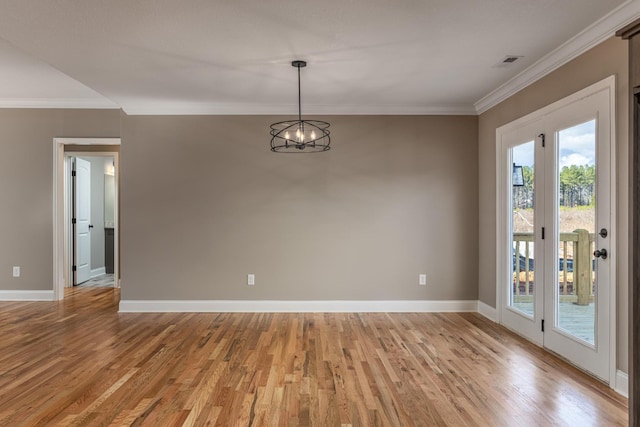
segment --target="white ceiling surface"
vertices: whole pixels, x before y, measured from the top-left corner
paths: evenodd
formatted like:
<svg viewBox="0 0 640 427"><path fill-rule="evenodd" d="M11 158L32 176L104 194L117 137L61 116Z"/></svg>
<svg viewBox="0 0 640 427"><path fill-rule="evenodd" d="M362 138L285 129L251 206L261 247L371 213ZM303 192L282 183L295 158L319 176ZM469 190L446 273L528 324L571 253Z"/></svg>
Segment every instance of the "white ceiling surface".
<svg viewBox="0 0 640 427"><path fill-rule="evenodd" d="M75 104L79 107L120 107L130 114L295 114L297 99L296 71L289 63L296 58L310 62L302 71L303 113L324 114L475 114L478 101L537 66L554 51L597 22L636 18L622 14L633 5L637 11L640 0L301 0L207 0L68 0L64 1L0 0L0 105L7 106L51 101L62 106ZM495 67L507 55L525 56L510 67ZM586 41L567 53L576 55ZM611 35L612 28L605 28L599 37Z"/></svg>

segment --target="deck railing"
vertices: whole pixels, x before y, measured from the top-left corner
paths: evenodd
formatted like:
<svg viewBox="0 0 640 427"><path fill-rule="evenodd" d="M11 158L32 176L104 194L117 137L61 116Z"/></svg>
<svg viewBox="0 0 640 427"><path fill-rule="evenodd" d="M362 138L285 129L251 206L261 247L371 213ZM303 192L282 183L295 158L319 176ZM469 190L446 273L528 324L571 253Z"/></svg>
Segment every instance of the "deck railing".
<svg viewBox="0 0 640 427"><path fill-rule="evenodd" d="M595 235L585 230L580 229L567 233L560 233L560 241L558 266L559 295L567 297L572 296L577 299L576 303L580 305L586 305L591 302L594 294L594 259L593 255ZM514 270L513 278L514 296L525 296L532 295L535 273L535 266L533 250L534 233L513 233L513 256Z"/></svg>

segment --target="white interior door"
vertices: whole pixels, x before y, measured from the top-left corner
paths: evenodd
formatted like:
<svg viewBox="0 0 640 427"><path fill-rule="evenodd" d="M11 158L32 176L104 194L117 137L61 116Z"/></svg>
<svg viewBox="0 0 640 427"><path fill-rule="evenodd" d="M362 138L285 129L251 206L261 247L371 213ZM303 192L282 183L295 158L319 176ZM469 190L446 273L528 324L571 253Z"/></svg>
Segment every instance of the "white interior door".
<svg viewBox="0 0 640 427"><path fill-rule="evenodd" d="M614 142L612 123L614 79L608 79L526 118L498 130L499 152L498 184L499 198L498 237L498 296L501 322L518 333L560 355L583 369L608 382L612 374L611 348L615 348L615 324L611 319L616 306L612 302L613 263L615 235L612 225L614 203L612 187L612 154Z"/></svg>
<svg viewBox="0 0 640 427"><path fill-rule="evenodd" d="M75 230L75 278L75 285L80 284L90 279L91 263L91 231L92 225L90 224L91 212L91 166L90 162L77 157L75 160L75 187L74 208Z"/></svg>

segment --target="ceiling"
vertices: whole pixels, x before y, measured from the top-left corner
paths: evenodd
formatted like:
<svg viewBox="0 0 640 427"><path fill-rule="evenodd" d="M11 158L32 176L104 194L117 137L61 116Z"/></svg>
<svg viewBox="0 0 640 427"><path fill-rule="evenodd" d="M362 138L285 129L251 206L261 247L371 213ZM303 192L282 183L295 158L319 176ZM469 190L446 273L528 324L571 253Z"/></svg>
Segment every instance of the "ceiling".
<svg viewBox="0 0 640 427"><path fill-rule="evenodd" d="M58 1L0 0L0 107L122 108L130 114L295 114L297 98L296 71L289 62L302 58L310 64L302 70L303 114L477 114L613 34L616 29L640 16L640 0L297 0L111 0L62 0ZM523 56L510 66L498 66L507 55Z"/></svg>

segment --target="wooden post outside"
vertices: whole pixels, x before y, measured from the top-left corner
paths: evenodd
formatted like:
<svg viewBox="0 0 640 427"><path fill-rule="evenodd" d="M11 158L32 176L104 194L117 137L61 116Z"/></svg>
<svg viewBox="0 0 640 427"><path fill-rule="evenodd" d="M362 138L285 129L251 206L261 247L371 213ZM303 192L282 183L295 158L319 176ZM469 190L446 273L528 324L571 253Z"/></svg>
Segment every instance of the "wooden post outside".
<svg viewBox="0 0 640 427"><path fill-rule="evenodd" d="M563 271L562 280L562 293L563 295L567 295L567 283L568 261L568 243L566 240L562 242L563 246L563 268L562 273Z"/></svg>
<svg viewBox="0 0 640 427"><path fill-rule="evenodd" d="M530 294L530 288L529 290L530 284L530 259L529 242L525 242L525 275L526 279L525 281L526 289L525 294L528 295Z"/></svg>
<svg viewBox="0 0 640 427"><path fill-rule="evenodd" d="M516 249L515 253L516 267L515 269L516 273L516 277L515 281L516 285L516 296L520 296L520 274L521 270L520 265L520 257L519 253L520 249L520 241L516 241Z"/></svg>
<svg viewBox="0 0 640 427"><path fill-rule="evenodd" d="M595 297L594 288L595 276L595 272L592 267L592 269L590 277L590 293L591 297ZM595 233L593 233L589 235L589 239L590 245L589 252L593 254L596 249L595 245L596 241L595 237ZM592 262L593 264L593 259Z"/></svg>
<svg viewBox="0 0 640 427"><path fill-rule="evenodd" d="M591 274L592 256L590 252L589 232L587 230L579 229L573 231L579 235L576 243L575 241L573 267L575 291L578 305L587 305L590 303L591 291Z"/></svg>

